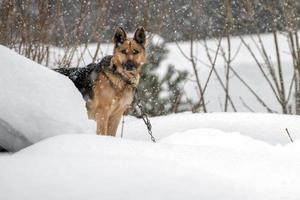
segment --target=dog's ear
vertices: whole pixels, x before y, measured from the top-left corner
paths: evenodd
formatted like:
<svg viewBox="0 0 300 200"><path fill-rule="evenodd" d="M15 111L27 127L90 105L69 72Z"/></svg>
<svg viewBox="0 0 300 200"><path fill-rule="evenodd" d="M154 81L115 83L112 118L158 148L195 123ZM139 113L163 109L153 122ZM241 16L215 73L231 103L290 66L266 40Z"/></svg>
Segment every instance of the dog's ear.
<svg viewBox="0 0 300 200"><path fill-rule="evenodd" d="M113 41L117 47L118 46L121 44L123 44L127 37L126 33L123 28L119 27L118 27L115 32L114 36L113 37Z"/></svg>
<svg viewBox="0 0 300 200"><path fill-rule="evenodd" d="M136 31L134 35L134 40L138 43L144 46L146 42L146 36L145 29L143 27L139 27Z"/></svg>

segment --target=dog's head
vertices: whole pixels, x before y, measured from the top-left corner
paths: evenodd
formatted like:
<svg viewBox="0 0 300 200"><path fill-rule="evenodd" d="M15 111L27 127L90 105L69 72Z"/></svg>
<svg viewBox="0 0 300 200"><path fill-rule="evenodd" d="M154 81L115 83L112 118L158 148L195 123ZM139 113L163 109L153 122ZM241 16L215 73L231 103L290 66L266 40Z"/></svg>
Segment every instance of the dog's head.
<svg viewBox="0 0 300 200"><path fill-rule="evenodd" d="M133 38L127 38L127 35L125 31L120 27L118 27L115 32L114 36L113 37L113 41L115 45L114 49L114 53L112 61L120 71L132 73L136 72L140 72L142 66L146 61L146 53L145 49L146 37L145 30L142 26L136 30Z"/></svg>

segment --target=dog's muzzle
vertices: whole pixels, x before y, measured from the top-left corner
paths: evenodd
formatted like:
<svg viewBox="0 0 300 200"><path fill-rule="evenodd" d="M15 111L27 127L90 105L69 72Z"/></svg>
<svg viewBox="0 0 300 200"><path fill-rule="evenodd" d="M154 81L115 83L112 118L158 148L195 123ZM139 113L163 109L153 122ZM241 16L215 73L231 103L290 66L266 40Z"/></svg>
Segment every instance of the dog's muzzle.
<svg viewBox="0 0 300 200"><path fill-rule="evenodd" d="M124 64L123 65L124 69L128 71L133 71L137 69L137 68L134 62L133 61L129 61Z"/></svg>

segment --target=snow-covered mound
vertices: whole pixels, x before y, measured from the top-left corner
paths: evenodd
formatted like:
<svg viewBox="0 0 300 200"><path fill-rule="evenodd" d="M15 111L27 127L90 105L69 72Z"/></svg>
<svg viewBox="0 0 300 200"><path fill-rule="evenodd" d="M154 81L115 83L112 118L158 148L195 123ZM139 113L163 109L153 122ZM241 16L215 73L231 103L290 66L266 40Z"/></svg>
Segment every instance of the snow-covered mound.
<svg viewBox="0 0 300 200"><path fill-rule="evenodd" d="M220 130L208 129L195 129L170 136L155 144L148 142L136 141L92 135L65 135L53 137L40 142L12 155L0 157L0 189L1 199L8 199L12 200L25 199L37 200L41 199L62 200L66 199L79 200L86 199L90 200L107 199L145 199L168 200L183 199L230 200L253 199L260 200L299 199L300 195L299 187L300 183L300 147L299 140L292 144L275 146L235 133L226 133Z"/></svg>
<svg viewBox="0 0 300 200"><path fill-rule="evenodd" d="M159 139L163 138L178 132L188 131L192 129L206 128L210 128L222 130L226 132L239 132L240 134L272 144L286 144L291 142L287 134L286 129L289 131L293 139L300 139L300 116L275 114L257 113L212 113L202 114L182 113L173 115L151 118L152 128L153 126L153 134ZM142 120L129 117L125 117L124 133L123 134L125 138L140 140L149 140L146 128ZM202 135L202 132L198 133ZM119 133L120 135L120 128Z"/></svg>
<svg viewBox="0 0 300 200"><path fill-rule="evenodd" d="M5 47L0 45L0 89L1 93L0 98L0 146L1 146L11 151L15 151L45 138L56 135L63 134L83 133L88 132L91 128L91 123L87 118L84 101L78 91L69 79L26 58Z"/></svg>
<svg viewBox="0 0 300 200"><path fill-rule="evenodd" d="M264 149L268 147L267 143L259 140L255 140L248 136L244 136L237 132L224 132L220 130L216 129L192 129L190 130L173 134L165 138L163 138L160 142L172 144L191 145L198 145L211 146L227 148L252 150L248 148L251 146L255 147L255 152L259 148Z"/></svg>

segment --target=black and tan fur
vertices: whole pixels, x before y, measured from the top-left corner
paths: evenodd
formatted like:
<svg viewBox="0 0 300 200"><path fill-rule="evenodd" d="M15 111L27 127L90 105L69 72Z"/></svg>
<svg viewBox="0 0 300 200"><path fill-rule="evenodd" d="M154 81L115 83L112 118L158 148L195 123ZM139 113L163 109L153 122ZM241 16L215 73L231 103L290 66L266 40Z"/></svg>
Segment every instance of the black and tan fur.
<svg viewBox="0 0 300 200"><path fill-rule="evenodd" d="M113 39L114 45L115 45L113 55L106 57L98 64L92 64L80 70L69 69L67 70L56 70L70 77L87 101L86 105L89 118L94 119L97 124L97 134L115 136L120 119L132 102L136 88L139 82L142 65L146 62L146 54L145 47L146 37L144 28L138 28L135 33L133 38L127 38L126 32L120 27L116 29Z"/></svg>

